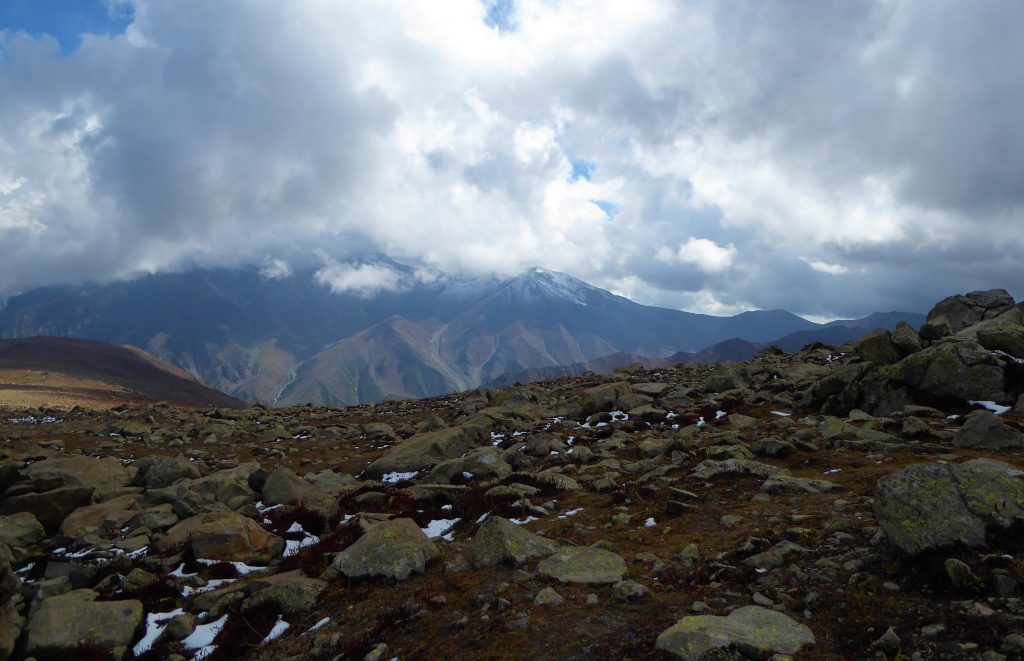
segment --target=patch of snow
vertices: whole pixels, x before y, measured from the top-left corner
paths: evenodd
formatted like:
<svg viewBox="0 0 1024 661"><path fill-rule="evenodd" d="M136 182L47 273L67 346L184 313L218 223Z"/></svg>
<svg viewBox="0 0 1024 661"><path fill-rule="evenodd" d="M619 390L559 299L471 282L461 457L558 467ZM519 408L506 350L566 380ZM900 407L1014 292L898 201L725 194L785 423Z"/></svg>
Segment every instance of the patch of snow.
<svg viewBox="0 0 1024 661"><path fill-rule="evenodd" d="M10 424L26 424L31 425L44 424L54 424L63 422L63 420L52 416L48 416L38 417L30 415L24 417L14 418L7 418L7 422Z"/></svg>
<svg viewBox="0 0 1024 661"><path fill-rule="evenodd" d="M1024 359L1014 356L1004 351L1000 350L996 350L991 353L996 354L1008 359L1013 362L1020 364L1024 364Z"/></svg>
<svg viewBox="0 0 1024 661"><path fill-rule="evenodd" d="M194 588L190 586L185 586L181 592L182 596L187 598L193 594L201 594L215 590L225 585L231 584L238 579L229 578L227 579L212 579L208 581L206 585L198 588Z"/></svg>
<svg viewBox="0 0 1024 661"><path fill-rule="evenodd" d="M719 420L727 415L727 412L722 410L718 410L716 411L715 420Z"/></svg>
<svg viewBox="0 0 1024 661"><path fill-rule="evenodd" d="M419 473L419 471L413 471L409 472L392 472L384 474L381 478L381 481L385 483L396 483L401 481L410 480L416 477Z"/></svg>
<svg viewBox="0 0 1024 661"><path fill-rule="evenodd" d="M293 522L293 524L285 531L288 533L304 533L306 532L301 524L297 522Z"/></svg>
<svg viewBox="0 0 1024 661"><path fill-rule="evenodd" d="M510 522L516 525L522 525L539 520L539 519L533 516L528 516L522 519L509 519Z"/></svg>
<svg viewBox="0 0 1024 661"><path fill-rule="evenodd" d="M528 432L522 431L515 431L517 432L513 432L512 436L515 437L525 436L528 435Z"/></svg>
<svg viewBox="0 0 1024 661"><path fill-rule="evenodd" d="M672 420L678 417L680 415L672 411L669 411L666 416L666 420Z"/></svg>
<svg viewBox="0 0 1024 661"><path fill-rule="evenodd" d="M580 507L571 510L567 510L567 511L559 515L558 518L563 520L569 517L575 516L585 508Z"/></svg>
<svg viewBox="0 0 1024 661"><path fill-rule="evenodd" d="M771 415L773 415L783 417L789 417L793 414L787 412L775 410L771 411Z"/></svg>
<svg viewBox="0 0 1024 661"><path fill-rule="evenodd" d="M1011 410L1012 407L997 404L993 401L983 400L968 400L969 405L977 405L997 414L997 415L1001 415Z"/></svg>
<svg viewBox="0 0 1024 661"><path fill-rule="evenodd" d="M184 563L181 563L176 569L167 575L176 578L188 578L193 577L197 575L197 573L193 573L189 574L184 572Z"/></svg>
<svg viewBox="0 0 1024 661"><path fill-rule="evenodd" d="M314 632L322 628L332 621L330 617L324 617L313 625L305 632L301 635Z"/></svg>
<svg viewBox="0 0 1024 661"><path fill-rule="evenodd" d="M505 439L505 435L500 433L490 432L490 437L492 445L496 446L501 444Z"/></svg>
<svg viewBox="0 0 1024 661"><path fill-rule="evenodd" d="M286 557L290 557L298 554L301 549L318 544L321 541L319 537L308 533L303 530L305 537L301 540L286 540L286 544L283 556Z"/></svg>
<svg viewBox="0 0 1024 661"><path fill-rule="evenodd" d="M490 513L489 512L480 516L474 523L478 525L485 521L487 517L488 517Z"/></svg>
<svg viewBox="0 0 1024 661"><path fill-rule="evenodd" d="M345 524L354 519L356 515L350 514L346 514L342 516L343 517L339 520L339 524Z"/></svg>
<svg viewBox="0 0 1024 661"><path fill-rule="evenodd" d="M824 471L824 474L834 474L838 473L842 471L842 469L836 468L832 469L831 469Z"/></svg>
<svg viewBox="0 0 1024 661"><path fill-rule="evenodd" d="M570 446L572 446L575 441L575 437L573 436L569 436L566 440L566 444Z"/></svg>
<svg viewBox="0 0 1024 661"><path fill-rule="evenodd" d="M702 427L706 425L706 423L703 416L700 416L696 424L697 427Z"/></svg>
<svg viewBox="0 0 1024 661"><path fill-rule="evenodd" d="M945 419L952 420L957 420L961 418L961 416L956 414L952 414L954 415L950 415Z"/></svg>
<svg viewBox="0 0 1024 661"><path fill-rule="evenodd" d="M179 608L172 611L161 613L151 613L146 616L146 631L143 637L133 648L133 655L138 656L149 651L165 630L168 622L175 617L184 614L184 610Z"/></svg>
<svg viewBox="0 0 1024 661"><path fill-rule="evenodd" d="M191 635L181 641L181 643L186 649L197 650L204 648L210 647L217 636L226 624L228 617L227 613L218 619L207 624L197 625Z"/></svg>
<svg viewBox="0 0 1024 661"><path fill-rule="evenodd" d="M269 567L261 566L251 566L241 562L197 558L196 562L203 565L208 566L224 563L231 564L240 575L244 576L253 573L265 571Z"/></svg>
<svg viewBox="0 0 1024 661"><path fill-rule="evenodd" d="M290 624L282 619L282 615L278 615L277 621L261 642L260 645L265 645L280 637L282 635L290 628Z"/></svg>
<svg viewBox="0 0 1024 661"><path fill-rule="evenodd" d="M609 413L613 421L625 421L629 420L629 415L621 410L616 410Z"/></svg>
<svg viewBox="0 0 1024 661"><path fill-rule="evenodd" d="M422 531L426 534L428 538L433 539L441 538L456 524L462 520L459 517L452 519L442 519L430 521Z"/></svg>
<svg viewBox="0 0 1024 661"><path fill-rule="evenodd" d="M454 507L450 504L446 504L441 507L442 510L447 511L451 511Z"/></svg>
<svg viewBox="0 0 1024 661"><path fill-rule="evenodd" d="M650 517L645 520L644 525L645 527L650 528L657 526L656 521L653 517Z"/></svg>
<svg viewBox="0 0 1024 661"><path fill-rule="evenodd" d="M475 475L471 472L466 471L462 472L462 477L467 480L471 480L474 476Z"/></svg>

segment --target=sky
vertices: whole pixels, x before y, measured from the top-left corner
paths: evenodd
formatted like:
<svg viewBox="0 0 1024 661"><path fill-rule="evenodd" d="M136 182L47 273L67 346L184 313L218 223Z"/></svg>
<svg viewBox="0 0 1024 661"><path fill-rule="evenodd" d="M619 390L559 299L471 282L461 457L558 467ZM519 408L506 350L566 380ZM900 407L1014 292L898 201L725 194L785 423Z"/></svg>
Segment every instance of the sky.
<svg viewBox="0 0 1024 661"><path fill-rule="evenodd" d="M0 5L0 298L37 286L107 280L196 267L257 265L271 278L314 267L323 286L373 291L400 285L380 255L411 266L428 279L444 274L513 274L535 265L562 271L643 303L716 314L779 307L814 318L852 317L878 310L924 311L945 295L1001 286L1024 296L1024 39L1024 4L1016 0L848 0L794 1L630 0L394 0L273 2L258 0L1 0Z"/></svg>

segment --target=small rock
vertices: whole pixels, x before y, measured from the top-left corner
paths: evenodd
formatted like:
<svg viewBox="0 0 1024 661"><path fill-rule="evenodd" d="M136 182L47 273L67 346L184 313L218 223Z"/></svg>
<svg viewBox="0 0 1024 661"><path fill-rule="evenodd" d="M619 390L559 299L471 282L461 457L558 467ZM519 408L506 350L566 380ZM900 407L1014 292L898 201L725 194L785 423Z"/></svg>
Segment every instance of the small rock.
<svg viewBox="0 0 1024 661"><path fill-rule="evenodd" d="M545 587L537 593L533 601L535 606L541 606L560 605L566 600L556 591L551 587Z"/></svg>
<svg viewBox="0 0 1024 661"><path fill-rule="evenodd" d="M624 580L613 585L613 595L615 599L625 602L637 601L648 595L650 591L645 586L632 580Z"/></svg>

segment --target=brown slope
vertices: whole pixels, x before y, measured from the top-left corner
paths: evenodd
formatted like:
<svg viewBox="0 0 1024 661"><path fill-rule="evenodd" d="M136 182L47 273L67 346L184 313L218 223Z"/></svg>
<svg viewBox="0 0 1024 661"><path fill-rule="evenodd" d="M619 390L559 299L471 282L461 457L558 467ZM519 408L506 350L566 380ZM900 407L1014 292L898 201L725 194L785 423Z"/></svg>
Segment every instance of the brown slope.
<svg viewBox="0 0 1024 661"><path fill-rule="evenodd" d="M60 402L73 402L80 393L84 404L95 404L106 388L108 398L138 401L167 401L189 405L206 405L237 408L246 406L244 402L204 385L193 376L135 347L119 346L94 341L44 336L0 341L0 374L7 375L5 388L0 391L0 402L18 399L14 395L20 391L22 397L28 392L45 393Z"/></svg>

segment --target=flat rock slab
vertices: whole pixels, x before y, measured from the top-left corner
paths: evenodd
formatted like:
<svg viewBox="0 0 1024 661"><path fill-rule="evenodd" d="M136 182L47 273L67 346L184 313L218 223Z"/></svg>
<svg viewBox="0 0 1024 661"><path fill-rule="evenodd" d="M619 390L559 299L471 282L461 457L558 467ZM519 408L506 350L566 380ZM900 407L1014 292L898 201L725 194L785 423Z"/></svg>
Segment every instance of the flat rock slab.
<svg viewBox="0 0 1024 661"><path fill-rule="evenodd" d="M550 556L558 550L558 544L526 530L502 517L490 516L480 527L470 543L469 551L472 562L478 568L504 563L519 565L534 557L543 557Z"/></svg>
<svg viewBox="0 0 1024 661"><path fill-rule="evenodd" d="M90 590L75 590L65 594L45 599L29 621L25 632L27 636L26 653L30 655L41 655L71 652L85 640L106 648L129 645L143 616L143 605L135 600L97 602L98 594Z"/></svg>
<svg viewBox="0 0 1024 661"><path fill-rule="evenodd" d="M973 547L984 546L987 529L992 526L1006 527L1024 520L1024 472L1005 463L989 459L977 459L960 464L922 464L910 466L879 480L875 497L875 516L889 539L906 554L915 555L924 551L960 544Z"/></svg>
<svg viewBox="0 0 1024 661"><path fill-rule="evenodd" d="M712 650L734 646L744 653L751 653L758 658L774 653L793 655L807 645L815 644L814 633L807 627L778 612L758 606L747 606L738 609L726 616L688 616L660 634L656 643L657 648L689 661L697 661Z"/></svg>
<svg viewBox="0 0 1024 661"><path fill-rule="evenodd" d="M429 562L440 556L436 546L423 532L412 519L402 518L373 525L359 540L337 555L333 563L324 573L322 578L329 580L342 576L353 578L367 576L382 576L399 580L407 579L412 573L422 573Z"/></svg>
<svg viewBox="0 0 1024 661"><path fill-rule="evenodd" d="M989 411L976 411L968 415L964 425L954 434L953 445L957 447L991 449L1015 448L1024 447L1024 434L1003 422L999 416Z"/></svg>
<svg viewBox="0 0 1024 661"><path fill-rule="evenodd" d="M580 583L613 584L625 579L629 574L622 556L613 552L593 547L564 547L557 553L542 561L538 566L538 572L563 582Z"/></svg>
<svg viewBox="0 0 1024 661"><path fill-rule="evenodd" d="M191 517L182 521L169 530L167 535L157 543L156 548L160 552L190 544L197 558L260 564L265 564L282 555L285 544L282 538L267 531L255 521L235 512L211 512Z"/></svg>

